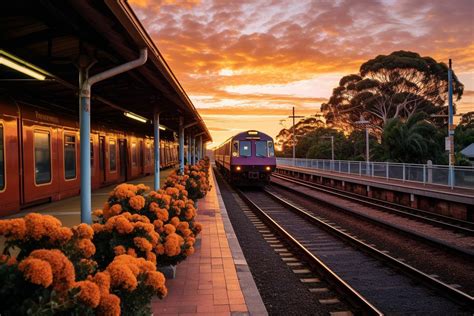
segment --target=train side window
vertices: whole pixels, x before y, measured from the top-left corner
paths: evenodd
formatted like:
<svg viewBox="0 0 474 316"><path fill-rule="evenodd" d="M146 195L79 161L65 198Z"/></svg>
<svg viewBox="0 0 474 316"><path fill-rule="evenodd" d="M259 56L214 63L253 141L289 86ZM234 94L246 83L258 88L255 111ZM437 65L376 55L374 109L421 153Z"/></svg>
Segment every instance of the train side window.
<svg viewBox="0 0 474 316"><path fill-rule="evenodd" d="M71 135L65 135L64 138L64 165L65 179L68 180L76 178L76 137Z"/></svg>
<svg viewBox="0 0 474 316"><path fill-rule="evenodd" d="M113 172L117 170L117 164L116 155L117 157L116 150L116 141L114 140L110 140L109 143L109 163L110 171Z"/></svg>
<svg viewBox="0 0 474 316"><path fill-rule="evenodd" d="M3 135L4 133L2 124L0 124L0 191L4 189L5 187L5 183L6 183L5 179L4 156L4 148Z"/></svg>
<svg viewBox="0 0 474 316"><path fill-rule="evenodd" d="M275 155L274 150L274 146L273 141L267 141L268 152L268 156L270 157L274 157Z"/></svg>
<svg viewBox="0 0 474 316"><path fill-rule="evenodd" d="M50 133L45 131L34 131L34 151L35 173L35 184L43 184L51 182L51 160Z"/></svg>
<svg viewBox="0 0 474 316"><path fill-rule="evenodd" d="M251 142L249 141L240 141L240 156L248 157L251 156Z"/></svg>
<svg viewBox="0 0 474 316"><path fill-rule="evenodd" d="M132 162L132 166L136 166L137 164L137 146L136 142L132 142L131 147Z"/></svg>
<svg viewBox="0 0 474 316"><path fill-rule="evenodd" d="M91 168L93 168L94 164L94 143L92 137L90 140L90 154Z"/></svg>
<svg viewBox="0 0 474 316"><path fill-rule="evenodd" d="M232 156L234 157L238 157L239 155L239 141L233 141L232 150Z"/></svg>

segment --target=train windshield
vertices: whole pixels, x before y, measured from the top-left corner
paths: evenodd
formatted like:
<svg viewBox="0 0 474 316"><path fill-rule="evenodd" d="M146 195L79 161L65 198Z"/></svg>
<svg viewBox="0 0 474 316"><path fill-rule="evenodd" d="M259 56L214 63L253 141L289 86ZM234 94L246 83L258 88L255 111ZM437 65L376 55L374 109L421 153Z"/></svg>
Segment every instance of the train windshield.
<svg viewBox="0 0 474 316"><path fill-rule="evenodd" d="M251 142L249 141L240 141L240 156L246 157L250 157L251 155Z"/></svg>
<svg viewBox="0 0 474 316"><path fill-rule="evenodd" d="M255 142L256 146L256 156L259 157L267 157L268 155L267 141L257 141Z"/></svg>

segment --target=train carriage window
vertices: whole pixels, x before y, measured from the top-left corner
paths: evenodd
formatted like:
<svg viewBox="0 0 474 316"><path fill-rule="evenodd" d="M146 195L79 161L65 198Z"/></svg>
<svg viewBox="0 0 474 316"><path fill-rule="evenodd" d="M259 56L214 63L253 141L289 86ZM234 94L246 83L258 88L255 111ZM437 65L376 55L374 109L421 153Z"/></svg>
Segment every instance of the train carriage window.
<svg viewBox="0 0 474 316"><path fill-rule="evenodd" d="M269 140L271 141L267 141L268 152L268 156L270 157L274 157L275 156L274 149L273 141Z"/></svg>
<svg viewBox="0 0 474 316"><path fill-rule="evenodd" d="M35 184L43 184L51 182L51 166L50 137L50 133L45 131L34 131L34 151L35 173Z"/></svg>
<svg viewBox="0 0 474 316"><path fill-rule="evenodd" d="M91 168L93 168L94 164L94 145L93 138L90 138L90 156L91 164Z"/></svg>
<svg viewBox="0 0 474 316"><path fill-rule="evenodd" d="M137 146L136 142L132 142L131 147L132 162L132 166L136 166L137 164Z"/></svg>
<svg viewBox="0 0 474 316"><path fill-rule="evenodd" d="M256 156L259 157L267 157L268 152L267 149L267 142L265 141L257 141L255 142L256 152Z"/></svg>
<svg viewBox="0 0 474 316"><path fill-rule="evenodd" d="M232 154L233 157L238 157L239 155L239 141L233 141Z"/></svg>
<svg viewBox="0 0 474 316"><path fill-rule="evenodd" d="M65 135L64 140L64 165L65 179L69 180L70 179L74 179L76 176L76 137L71 135Z"/></svg>
<svg viewBox="0 0 474 316"><path fill-rule="evenodd" d="M240 156L246 157L250 157L251 155L251 142L249 141L240 141Z"/></svg>
<svg viewBox="0 0 474 316"><path fill-rule="evenodd" d="M3 130L3 126L4 125L0 124L0 191L4 189L5 187L5 177L4 158L4 153Z"/></svg>
<svg viewBox="0 0 474 316"><path fill-rule="evenodd" d="M109 167L111 172L113 172L117 170L117 160L116 145L116 141L114 140L110 140L109 143Z"/></svg>

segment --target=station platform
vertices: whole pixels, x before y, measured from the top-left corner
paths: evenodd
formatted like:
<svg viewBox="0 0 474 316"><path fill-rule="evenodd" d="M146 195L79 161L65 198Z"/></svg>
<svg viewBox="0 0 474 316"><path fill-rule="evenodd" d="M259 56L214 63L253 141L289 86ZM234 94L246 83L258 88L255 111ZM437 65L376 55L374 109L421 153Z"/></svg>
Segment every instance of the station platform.
<svg viewBox="0 0 474 316"><path fill-rule="evenodd" d="M420 193L424 191L428 195L438 194L441 196L452 196L453 199L468 199L464 201L474 203L474 189L462 188L454 188L452 189L446 186L408 181L365 176L365 175L350 174L319 170L321 169L316 169L301 167L286 166L278 165L276 170L285 170L295 172L303 172L308 174L325 176L340 180L352 181L356 183L364 184L384 188L396 188L400 190L408 190L412 193Z"/></svg>
<svg viewBox="0 0 474 316"><path fill-rule="evenodd" d="M276 170L276 174L286 175L311 181L315 183L356 194L384 201L401 205L467 221L474 221L474 190L467 188L452 188L426 183L426 184L415 182L381 178L355 174L349 174L302 167L297 167L282 165L277 165Z"/></svg>
<svg viewBox="0 0 474 316"><path fill-rule="evenodd" d="M210 174L212 187L206 197L198 201L198 214L196 220L202 223L203 227L200 245L195 246L195 253L177 266L176 279L167 279L168 296L161 300L155 299L152 303L154 315L268 315L231 224L213 172L211 167Z"/></svg>
<svg viewBox="0 0 474 316"><path fill-rule="evenodd" d="M58 201L42 204L24 209L18 213L0 218L1 219L15 218L22 217L29 213L34 212L46 215L52 215L58 218L64 226L72 227L81 223L80 216L80 196L75 196ZM119 183L117 183L92 191L91 197L92 210L102 209L110 193ZM142 184L153 187L154 179L154 175L143 177L127 181L127 183L136 184ZM165 180L174 169L172 168L168 168L160 171L160 183L163 183Z"/></svg>

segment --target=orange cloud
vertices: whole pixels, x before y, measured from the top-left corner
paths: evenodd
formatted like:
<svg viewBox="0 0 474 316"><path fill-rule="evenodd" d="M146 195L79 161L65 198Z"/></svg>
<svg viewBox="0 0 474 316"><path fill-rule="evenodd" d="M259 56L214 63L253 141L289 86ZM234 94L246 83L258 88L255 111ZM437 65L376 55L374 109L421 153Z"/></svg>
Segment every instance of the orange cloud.
<svg viewBox="0 0 474 316"><path fill-rule="evenodd" d="M410 50L446 63L449 58L453 59L455 72L466 74L464 83L467 90L474 90L474 27L472 21L472 0L437 1L427 0L395 0L391 1L353 0L334 1L316 0L287 1L283 0L259 1L188 0L182 1L160 0L130 0L133 7L187 92L202 114L242 113L250 115L285 114L295 105L299 111L310 114L317 113L320 103L329 97L339 78L327 74L344 74L356 72L362 63L380 54L388 54L396 50ZM232 121L222 119L228 126L215 125L213 132L219 139L246 125L240 121L234 121L232 128L228 128ZM472 106L472 102L465 93L466 100L459 103L458 110L464 111ZM270 123L279 128L278 123L271 123L267 116L269 122L261 125L269 131L275 129ZM258 92L262 87L269 91Z"/></svg>

